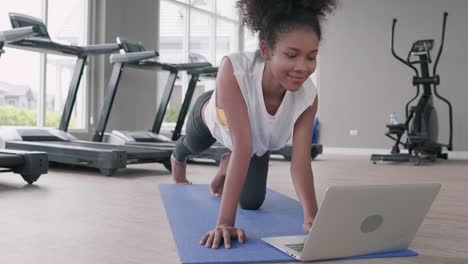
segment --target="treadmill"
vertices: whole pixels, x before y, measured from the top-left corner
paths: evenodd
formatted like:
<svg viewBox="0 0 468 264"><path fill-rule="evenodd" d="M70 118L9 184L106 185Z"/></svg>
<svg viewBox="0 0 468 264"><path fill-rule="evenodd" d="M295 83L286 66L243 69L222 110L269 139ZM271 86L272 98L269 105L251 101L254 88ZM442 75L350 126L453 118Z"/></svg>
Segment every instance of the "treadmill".
<svg viewBox="0 0 468 264"><path fill-rule="evenodd" d="M46 174L48 171L48 160L47 153L43 152L29 152L13 150L0 149L0 172L13 172L21 175L24 180L29 184L31 184L37 180L42 174ZM24 27L15 29L0 31L0 57L4 52L3 47L4 43L21 39L34 34L34 31L33 27Z"/></svg>
<svg viewBox="0 0 468 264"><path fill-rule="evenodd" d="M43 151L48 153L49 161L57 163L98 168L102 174L110 176L118 169L125 168L127 164L157 162L163 163L166 168L170 170L170 151L140 148L79 140L67 132L82 75L88 56L108 54L121 49L118 43L85 46L65 45L51 40L46 27L39 19L18 13L10 13L10 19L13 27L35 26L40 33L36 36L7 44L15 48L29 50L42 53L52 53L62 55L76 56L77 60L63 113L61 119L59 129L41 128L20 128L12 129L3 135L6 148L10 149Z"/></svg>
<svg viewBox="0 0 468 264"><path fill-rule="evenodd" d="M192 55L192 61L198 60L198 62L186 63L166 63L162 62L157 59L159 55L157 51L147 51L141 42L132 42L118 36L117 41L122 47L121 54L112 54L110 60L113 65L112 77L109 82L106 94L106 101L104 104L93 139L95 142L105 142L149 148L164 149L173 151L175 145L174 141L167 137L159 134L163 121L174 87L177 76L180 71L186 71L189 73L195 69L205 68L211 66L210 63L196 57L196 55ZM151 130L147 131L129 131L115 130L110 133L105 131L119 83L124 67L157 71L165 70L169 71L169 75L159 107ZM183 125L198 77L193 85L190 85L184 100L178 119L176 130ZM190 82L193 83L193 75ZM229 150L225 149L223 153Z"/></svg>
<svg viewBox="0 0 468 264"><path fill-rule="evenodd" d="M187 72L192 76L189 85L185 99L174 131L172 136L172 140L176 140L182 135L181 132L193 94L197 82L200 77L216 79L218 67L208 67L201 69L197 69ZM226 148L222 145L216 142L211 148L206 151L201 153L195 158L199 158L215 160L216 163L219 163L219 160L222 154L226 152ZM270 151L270 154L274 154L283 156L286 160L290 161L292 157L292 145L289 144L284 147L278 150ZM311 144L311 158L314 159L323 152L323 148L321 144ZM317 122L314 122L314 125L317 125Z"/></svg>

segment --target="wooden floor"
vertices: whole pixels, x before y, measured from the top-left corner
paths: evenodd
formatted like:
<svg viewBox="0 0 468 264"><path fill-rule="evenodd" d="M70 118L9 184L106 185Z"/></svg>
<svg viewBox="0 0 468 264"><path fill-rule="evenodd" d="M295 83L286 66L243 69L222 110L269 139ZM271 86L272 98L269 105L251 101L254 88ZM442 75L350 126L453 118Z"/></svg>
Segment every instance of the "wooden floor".
<svg viewBox="0 0 468 264"><path fill-rule="evenodd" d="M170 183L170 176L162 165L148 164L132 166L119 172L113 177L102 176L94 170L73 168L51 169L48 175L44 175L32 186L25 185L20 176L9 173L0 174L0 263L16 264L31 263L63 264L78 263L89 264L126 263L179 263L178 255L157 188L159 183ZM422 263L426 264L453 263L468 263L468 160L449 160L421 166L392 164L372 164L366 156L321 155L313 164L318 201L327 187L333 185L439 182L443 187L410 247L419 253L419 257L325 262L330 264L339 263ZM276 160L271 162L268 183L269 187L291 197L295 196L289 173L289 162ZM217 168L204 165L190 165L187 172L194 183L208 183Z"/></svg>

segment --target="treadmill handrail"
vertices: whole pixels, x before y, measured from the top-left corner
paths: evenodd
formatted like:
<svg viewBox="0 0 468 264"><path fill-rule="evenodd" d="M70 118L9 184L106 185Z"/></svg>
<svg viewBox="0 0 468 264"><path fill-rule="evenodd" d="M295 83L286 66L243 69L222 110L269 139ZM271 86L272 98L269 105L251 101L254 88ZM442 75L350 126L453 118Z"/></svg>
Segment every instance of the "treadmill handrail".
<svg viewBox="0 0 468 264"><path fill-rule="evenodd" d="M49 39L38 37L29 37L18 41L7 43L7 46L14 48L32 51L42 53L51 53L61 55L71 55L80 57L84 57L90 55L98 55L111 53L120 49L120 46L116 43L104 44L100 44L85 46L80 46L64 44L53 41Z"/></svg>
<svg viewBox="0 0 468 264"><path fill-rule="evenodd" d="M199 68L187 71L187 74L192 75L199 75L204 76L202 75L207 75L211 76L217 74L218 70L218 67L206 67L204 68Z"/></svg>
<svg viewBox="0 0 468 264"><path fill-rule="evenodd" d="M160 55L157 51L142 51L140 52L135 52L119 54L112 54L110 57L110 61L112 64L119 63L128 63L137 62L157 57Z"/></svg>
<svg viewBox="0 0 468 264"><path fill-rule="evenodd" d="M171 63L163 62L157 59L148 59L146 60L126 63L126 66L134 68L138 68L142 69L159 71L160 70L166 70L170 72L176 72L189 70L198 68L203 67L207 67L212 66L210 62L194 63Z"/></svg>
<svg viewBox="0 0 468 264"><path fill-rule="evenodd" d="M120 45L116 43L106 43L102 44L96 44L84 46L80 46L81 49L82 47L83 53L81 54L86 55L98 55L107 54L120 50Z"/></svg>
<svg viewBox="0 0 468 264"><path fill-rule="evenodd" d="M79 54L78 51L74 51L73 47L66 47L59 43L54 42L49 39L38 37L29 37L18 41L7 43L7 46L18 49L31 51L41 53L49 53L61 55L73 55L77 56Z"/></svg>
<svg viewBox="0 0 468 264"><path fill-rule="evenodd" d="M34 28L33 26L29 26L27 27L17 28L6 30L4 30L0 31L0 42L4 42L15 41L19 40L34 34Z"/></svg>
<svg viewBox="0 0 468 264"><path fill-rule="evenodd" d="M187 71L196 69L201 68L208 67L212 67L212 64L208 62L193 62L189 63L160 63L164 66L176 67L178 71Z"/></svg>

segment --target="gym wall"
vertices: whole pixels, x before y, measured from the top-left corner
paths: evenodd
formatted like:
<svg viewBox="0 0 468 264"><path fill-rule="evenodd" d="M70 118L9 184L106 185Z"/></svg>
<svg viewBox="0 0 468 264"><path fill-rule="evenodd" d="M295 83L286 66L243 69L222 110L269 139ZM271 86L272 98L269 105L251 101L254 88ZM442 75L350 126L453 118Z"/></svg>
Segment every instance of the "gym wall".
<svg viewBox="0 0 468 264"><path fill-rule="evenodd" d="M132 1L118 0L96 2L94 18L97 29L95 33L96 43L113 43L118 35L131 40L143 42L147 50L157 50L158 42L158 27L159 1L151 0L138 0ZM119 87L106 130L110 131L115 129L128 130L146 130L150 128L156 112L156 102L157 96L156 92L157 76L154 71L147 71L125 68L121 78ZM104 96L112 70L112 66L109 61L109 56L98 58L98 62L93 70L95 73L93 95L93 108L92 115L94 119L94 124L90 131L93 132L103 104Z"/></svg>
<svg viewBox="0 0 468 264"><path fill-rule="evenodd" d="M468 151L468 120L464 113L468 113L468 85L466 79L468 72L468 54L467 50L468 36L468 1L460 0L398 0L386 1L364 0L342 1L335 13L324 26L324 34L320 54L319 89L320 141L326 147L351 148L390 148L393 142L384 136L391 112L396 112L400 122L404 120L404 106L415 94L416 90L411 83L414 72L391 55L391 26L393 17L398 19L395 36L395 51L405 59L412 43L418 39L431 38L435 39L435 45L431 54L434 60L439 47L442 27L443 12L447 11L449 15L447 21L445 46L437 69L442 81L437 91L452 103L454 112L454 135L453 144L456 151ZM448 139L448 111L446 105L435 100L439 118L439 140L446 143ZM350 136L350 130L358 130L358 136Z"/></svg>

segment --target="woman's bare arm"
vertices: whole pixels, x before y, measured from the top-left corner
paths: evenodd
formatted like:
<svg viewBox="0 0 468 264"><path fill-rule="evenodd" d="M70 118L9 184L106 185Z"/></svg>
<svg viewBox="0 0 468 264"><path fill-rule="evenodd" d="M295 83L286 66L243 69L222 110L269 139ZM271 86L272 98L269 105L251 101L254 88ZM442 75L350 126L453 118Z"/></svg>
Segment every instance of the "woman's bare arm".
<svg viewBox="0 0 468 264"><path fill-rule="evenodd" d="M313 122L317 111L318 103L318 99L316 98L312 106L306 109L297 120L294 127L293 138L293 145L291 165L291 175L296 192L304 211L304 228L307 232L309 230L317 212L317 204L311 164L311 152L312 134Z"/></svg>
<svg viewBox="0 0 468 264"><path fill-rule="evenodd" d="M247 107L234 74L232 63L228 57L224 57L219 69L216 83L217 91L216 105L224 110L231 135L233 147L227 171L216 228L205 235L202 239L201 243L208 247L217 248L219 245L222 238L226 247L230 247L231 238L238 238L241 243L244 240L243 229L240 238L238 230L234 227L238 202L245 181L252 152L252 139Z"/></svg>
<svg viewBox="0 0 468 264"><path fill-rule="evenodd" d="M223 224L234 225L236 211L240 195L246 176L252 151L252 139L247 107L237 82L234 76L233 69L230 59L227 56L223 61L222 66L222 70L217 80L217 105L224 110L231 135L233 147L228 168L218 221L218 224Z"/></svg>

